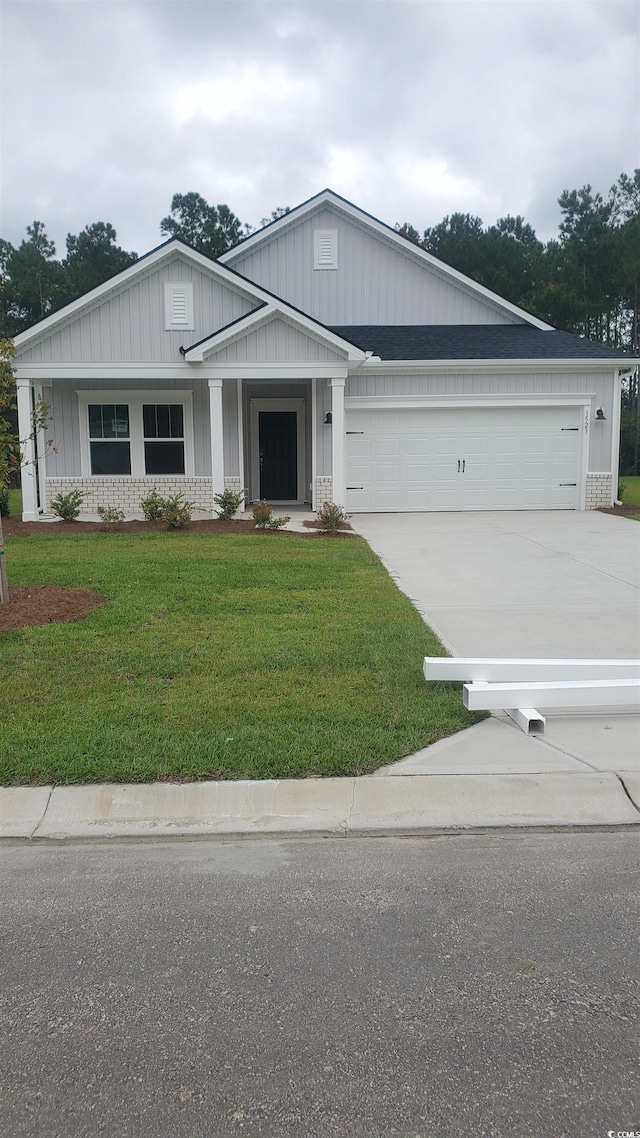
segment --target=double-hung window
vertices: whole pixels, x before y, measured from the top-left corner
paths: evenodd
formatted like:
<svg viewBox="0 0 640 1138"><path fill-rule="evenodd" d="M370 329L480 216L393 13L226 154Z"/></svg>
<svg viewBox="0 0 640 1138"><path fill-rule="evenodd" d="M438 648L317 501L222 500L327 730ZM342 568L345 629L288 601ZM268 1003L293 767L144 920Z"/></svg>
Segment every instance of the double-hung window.
<svg viewBox="0 0 640 1138"><path fill-rule="evenodd" d="M129 406L125 404L96 404L88 404L91 471L92 475L131 475L131 452Z"/></svg>
<svg viewBox="0 0 640 1138"><path fill-rule="evenodd" d="M184 416L182 404L143 404L143 424L145 471L146 475L185 474Z"/></svg>
<svg viewBox="0 0 640 1138"><path fill-rule="evenodd" d="M192 391L139 391L109 391L79 391L82 461L84 475L113 477L126 476L137 478L160 476L194 476Z"/></svg>

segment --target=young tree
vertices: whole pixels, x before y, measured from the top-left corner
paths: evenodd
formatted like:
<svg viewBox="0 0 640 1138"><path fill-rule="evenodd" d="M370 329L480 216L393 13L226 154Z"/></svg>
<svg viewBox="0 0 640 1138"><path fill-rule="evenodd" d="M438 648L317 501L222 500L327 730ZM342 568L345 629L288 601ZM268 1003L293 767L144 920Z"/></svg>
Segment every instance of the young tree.
<svg viewBox="0 0 640 1138"><path fill-rule="evenodd" d="M202 196L194 192L183 194L177 194L172 198L170 215L160 221L160 230L163 235L175 237L207 256L215 259L246 236L249 230L232 212L227 205L221 204L217 206L210 205Z"/></svg>
<svg viewBox="0 0 640 1138"><path fill-rule="evenodd" d="M11 362L15 354L15 349L11 339L5 338L0 340L0 487L10 485L13 475L24 463L24 446L31 438L37 443L38 434L47 428L49 420L49 408L43 399L37 400L33 411L31 433L27 438L19 440L4 414L15 409L16 404L14 371ZM0 603L6 603L10 600L7 577L1 516L0 518ZM53 440L47 440L44 450L55 451Z"/></svg>

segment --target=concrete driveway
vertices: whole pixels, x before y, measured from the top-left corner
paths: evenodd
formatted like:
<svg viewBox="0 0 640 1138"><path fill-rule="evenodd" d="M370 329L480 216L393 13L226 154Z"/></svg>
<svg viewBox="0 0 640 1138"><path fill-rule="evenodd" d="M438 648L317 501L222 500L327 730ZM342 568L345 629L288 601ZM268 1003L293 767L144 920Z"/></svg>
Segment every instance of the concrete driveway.
<svg viewBox="0 0 640 1138"><path fill-rule="evenodd" d="M407 594L454 655L465 656L638 658L640 649L640 523L595 512L548 511L544 512L431 513L353 515L350 525L370 543L400 587Z"/></svg>
<svg viewBox="0 0 640 1138"><path fill-rule="evenodd" d="M355 515L351 526L368 541L396 581L455 656L640 658L640 523L599 513L562 511L382 515ZM544 711L547 721L545 737L526 737L504 713L496 712L489 719L377 772L378 776L453 773L494 775L595 772L616 772L640 810L640 721L636 712L619 707L576 711ZM570 782L571 798L577 794L576 782Z"/></svg>

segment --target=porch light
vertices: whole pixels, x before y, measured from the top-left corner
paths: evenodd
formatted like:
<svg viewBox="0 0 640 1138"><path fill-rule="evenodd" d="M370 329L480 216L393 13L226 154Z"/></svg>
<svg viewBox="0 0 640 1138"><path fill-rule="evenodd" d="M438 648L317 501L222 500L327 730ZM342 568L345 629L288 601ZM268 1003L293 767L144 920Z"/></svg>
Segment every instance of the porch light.
<svg viewBox="0 0 640 1138"><path fill-rule="evenodd" d="M606 417L602 408L597 408L596 413L595 420L601 422L606 421Z"/></svg>
<svg viewBox="0 0 640 1138"><path fill-rule="evenodd" d="M324 425L331 425L332 423L332 413L333 412L329 411L325 413Z"/></svg>

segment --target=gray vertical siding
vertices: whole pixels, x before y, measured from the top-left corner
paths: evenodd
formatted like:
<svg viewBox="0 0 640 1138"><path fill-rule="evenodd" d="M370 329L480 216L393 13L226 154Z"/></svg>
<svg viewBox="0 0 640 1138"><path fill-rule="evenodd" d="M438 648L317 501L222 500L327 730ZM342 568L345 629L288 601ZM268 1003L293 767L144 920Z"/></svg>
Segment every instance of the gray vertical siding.
<svg viewBox="0 0 640 1138"><path fill-rule="evenodd" d="M500 311L420 262L408 246L406 253L392 241L358 224L340 212L321 207L289 230L273 236L266 244L242 254L242 246L228 264L232 268L325 324L470 324L519 323L518 318ZM338 270L314 270L314 230L324 228L338 231Z"/></svg>
<svg viewBox="0 0 640 1138"><path fill-rule="evenodd" d="M324 344L319 342L303 331L277 318L240 338L207 358L209 362L283 362L287 361L306 362L321 362L344 361L345 357Z"/></svg>
<svg viewBox="0 0 640 1138"><path fill-rule="evenodd" d="M612 443L612 423L615 385L613 372L581 372L502 373L431 373L424 375L405 374L357 375L349 377L345 391L346 396L387 397L391 396L444 397L451 395L501 395L561 393L568 394L594 393L592 409L603 408L607 422L597 423L591 421L589 455L589 471L607 471L611 469Z"/></svg>
<svg viewBox="0 0 640 1138"><path fill-rule="evenodd" d="M137 280L129 287L106 298L96 308L68 324L17 355L16 364L79 362L111 363L122 362L172 362L180 360L179 347L193 344L255 308L257 303L177 256L173 261ZM165 299L164 284L172 281L192 281L194 285L194 331L165 331Z"/></svg>

